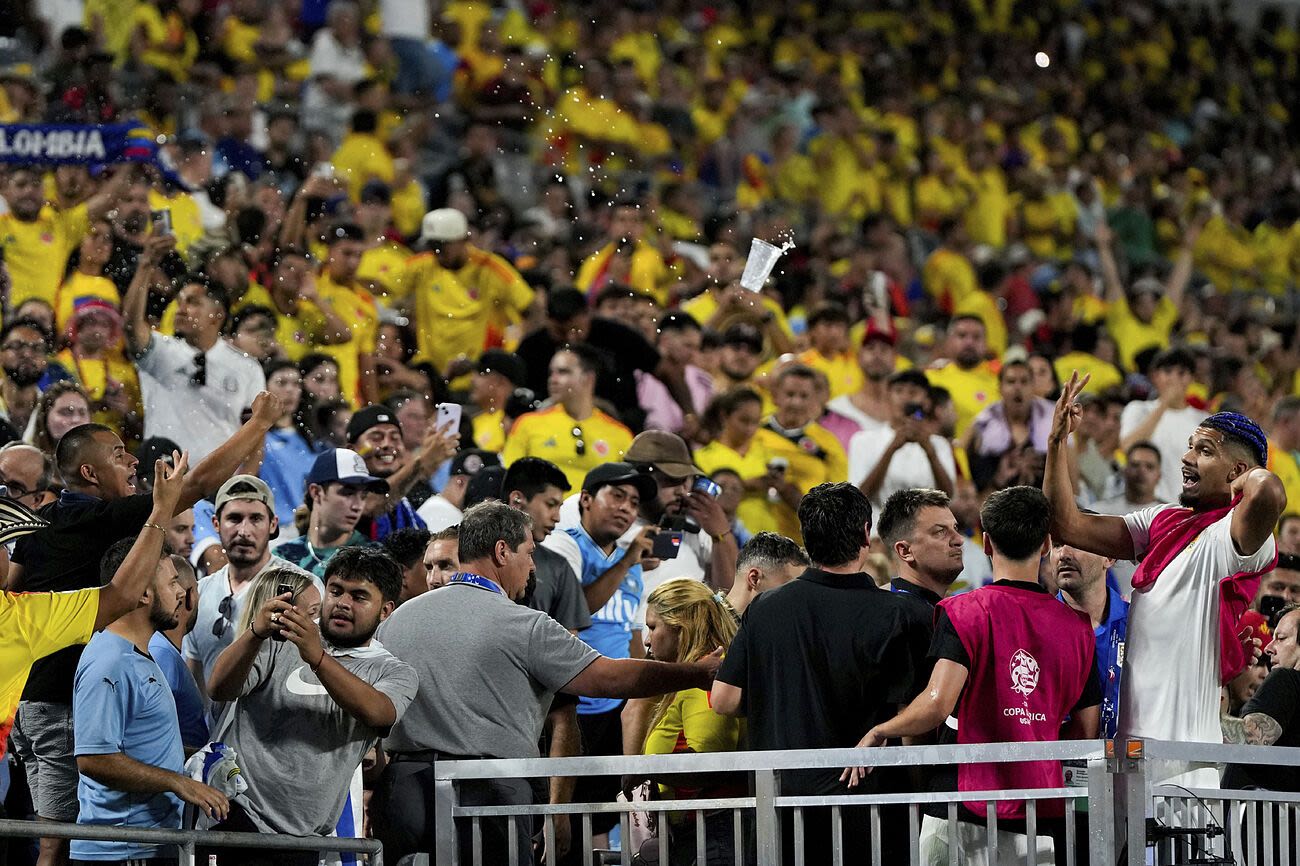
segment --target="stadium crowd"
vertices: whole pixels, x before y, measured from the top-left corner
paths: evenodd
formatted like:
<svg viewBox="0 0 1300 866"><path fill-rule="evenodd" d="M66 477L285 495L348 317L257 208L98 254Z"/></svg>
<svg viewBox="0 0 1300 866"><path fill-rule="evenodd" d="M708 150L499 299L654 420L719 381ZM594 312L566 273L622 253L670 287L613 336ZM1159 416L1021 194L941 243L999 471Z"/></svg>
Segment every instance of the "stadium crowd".
<svg viewBox="0 0 1300 866"><path fill-rule="evenodd" d="M390 863L433 844L430 762L452 758L646 754L1116 736L1300 746L1300 192L1297 21L1268 6L1247 22L1208 5L940 0L908 5L628 2L594 17L579 3L396 0L19 0L0 26L0 541L0 784L6 815L91 824L379 837ZM462 792L481 804L745 795L744 779L504 779ZM45 839L0 850L12 863L168 862L157 846ZM934 772L928 791L1060 786L1060 764ZM924 862L947 863L950 840L980 863L983 803L972 799L952 841L941 810L921 827ZM911 791L914 779L851 768L790 781L790 792ZM998 805L1005 849L1063 853L1050 808L1038 843L1027 841L1023 805ZM1186 783L1300 790L1300 773L1183 771ZM762 287L740 285L752 238L793 243ZM705 817L709 864L734 862L730 811ZM317 856L212 848L220 863L317 863ZM123 142L96 157L60 135L92 125ZM531 841L484 821L488 859ZM557 854L579 863L569 820L556 816ZM999 719L982 718L974 693L1017 705ZM907 821L887 822L884 844L905 853ZM695 839L687 815L656 830ZM694 846L672 845L673 863L695 863Z"/></svg>

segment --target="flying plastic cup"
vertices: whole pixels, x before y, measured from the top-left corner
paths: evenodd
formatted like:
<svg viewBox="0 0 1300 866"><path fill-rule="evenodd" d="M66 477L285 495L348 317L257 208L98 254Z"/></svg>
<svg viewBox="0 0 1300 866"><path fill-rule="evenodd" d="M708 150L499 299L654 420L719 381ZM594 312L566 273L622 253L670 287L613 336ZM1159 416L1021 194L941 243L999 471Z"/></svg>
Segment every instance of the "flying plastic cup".
<svg viewBox="0 0 1300 866"><path fill-rule="evenodd" d="M751 248L740 281L743 288L756 292L761 291L777 261L783 253L784 249L757 238L753 238Z"/></svg>

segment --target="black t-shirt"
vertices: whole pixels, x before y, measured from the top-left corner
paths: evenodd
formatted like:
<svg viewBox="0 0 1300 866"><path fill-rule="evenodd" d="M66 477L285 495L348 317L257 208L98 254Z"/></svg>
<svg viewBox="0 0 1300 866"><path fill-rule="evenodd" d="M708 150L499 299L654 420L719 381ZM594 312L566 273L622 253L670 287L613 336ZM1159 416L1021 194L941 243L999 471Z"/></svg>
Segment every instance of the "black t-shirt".
<svg viewBox="0 0 1300 866"><path fill-rule="evenodd" d="M33 592L79 590L103 585L99 572L100 562L107 549L118 540L139 534L153 507L152 494L144 493L109 501L85 494L64 491L57 501L40 510L39 515L50 522L50 526L17 541L11 559L23 568L20 590ZM23 700L62 703L71 703L73 681L82 646L73 646L45 657L34 664L22 696Z"/></svg>
<svg viewBox="0 0 1300 866"><path fill-rule="evenodd" d="M798 580L761 594L749 607L718 673L718 680L743 689L743 710L747 716L750 747L757 750L852 748L872 726L891 718L916 690L916 660L922 658L929 633L918 626L913 601L877 588L869 574L833 574L811 567ZM844 793L838 770L816 770L783 775L783 789L792 794ZM867 776L868 794L879 789L878 773Z"/></svg>
<svg viewBox="0 0 1300 866"><path fill-rule="evenodd" d="M1289 668L1274 668L1252 698L1246 704L1240 713L1243 718L1252 713L1264 713L1281 725L1282 734L1274 745L1284 747L1300 747L1300 671ZM1270 790L1300 792L1300 767L1275 765L1244 765L1232 764L1226 769L1223 782L1225 789L1261 788Z"/></svg>
<svg viewBox="0 0 1300 866"><path fill-rule="evenodd" d="M595 392L597 397L606 400L615 407L624 423L639 430L645 414L640 411L636 391L635 371L653 372L660 363L660 353L641 333L617 321L597 316L592 317L586 343L605 354L607 370L598 379ZM527 372L526 384L540 398L548 396L549 365L552 357L561 346L545 327L525 336L515 352L524 361Z"/></svg>

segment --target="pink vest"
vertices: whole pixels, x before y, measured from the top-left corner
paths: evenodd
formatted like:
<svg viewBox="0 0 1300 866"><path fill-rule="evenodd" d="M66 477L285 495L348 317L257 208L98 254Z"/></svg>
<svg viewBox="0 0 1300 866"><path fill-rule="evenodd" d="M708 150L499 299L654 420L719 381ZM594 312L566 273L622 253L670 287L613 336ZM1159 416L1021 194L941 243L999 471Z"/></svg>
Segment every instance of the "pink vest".
<svg viewBox="0 0 1300 866"><path fill-rule="evenodd" d="M1037 742L1058 741L1061 726L1081 694L1094 665L1095 637L1087 617L1047 594L1008 586L991 585L941 601L972 663L957 709L959 743ZM1053 761L961 765L958 772L958 791L979 791L1062 787L1063 775L1060 763ZM1024 819L1024 802L1005 801L997 803L998 818ZM1040 801L1037 815L1051 817L1063 816L1063 801ZM964 804L978 816L985 815L985 801L969 801Z"/></svg>

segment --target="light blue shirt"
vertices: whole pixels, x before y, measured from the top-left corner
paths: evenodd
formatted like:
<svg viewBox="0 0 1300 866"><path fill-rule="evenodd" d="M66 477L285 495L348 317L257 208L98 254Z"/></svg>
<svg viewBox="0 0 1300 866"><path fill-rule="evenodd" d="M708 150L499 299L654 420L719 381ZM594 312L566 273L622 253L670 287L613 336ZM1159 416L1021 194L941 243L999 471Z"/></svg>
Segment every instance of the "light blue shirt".
<svg viewBox="0 0 1300 866"><path fill-rule="evenodd" d="M123 754L137 761L177 773L183 773L184 755L176 705L164 674L155 661L124 638L107 630L96 634L83 651L75 676L73 698L75 756ZM178 829L182 820L182 801L171 793L145 794L118 792L82 774L78 783L79 823L129 827ZM117 860L158 857L175 849L137 843L72 840L71 857L77 860Z"/></svg>
<svg viewBox="0 0 1300 866"><path fill-rule="evenodd" d="M264 445L264 458L258 476L266 482L274 494L276 514L282 526L293 526L293 510L304 502L305 480L318 454L295 428L273 429L266 434Z"/></svg>
<svg viewBox="0 0 1300 866"><path fill-rule="evenodd" d="M205 717L204 703L193 675L185 663L178 648L162 633L156 631L149 642L149 652L164 675L175 700L183 745L189 748L200 749L209 742L209 730Z"/></svg>
<svg viewBox="0 0 1300 866"><path fill-rule="evenodd" d="M591 615L592 625L578 632L578 637L590 646L610 658L628 658L630 654L629 645L643 591L642 567L639 563L629 569L621 584L602 608ZM623 558L626 549L616 546L611 554L606 554L580 525L562 530L576 544L581 556L581 568L577 570L581 583L584 587L591 584ZM618 708L622 702L618 699L581 697L578 708L578 714L593 714L611 711Z"/></svg>

